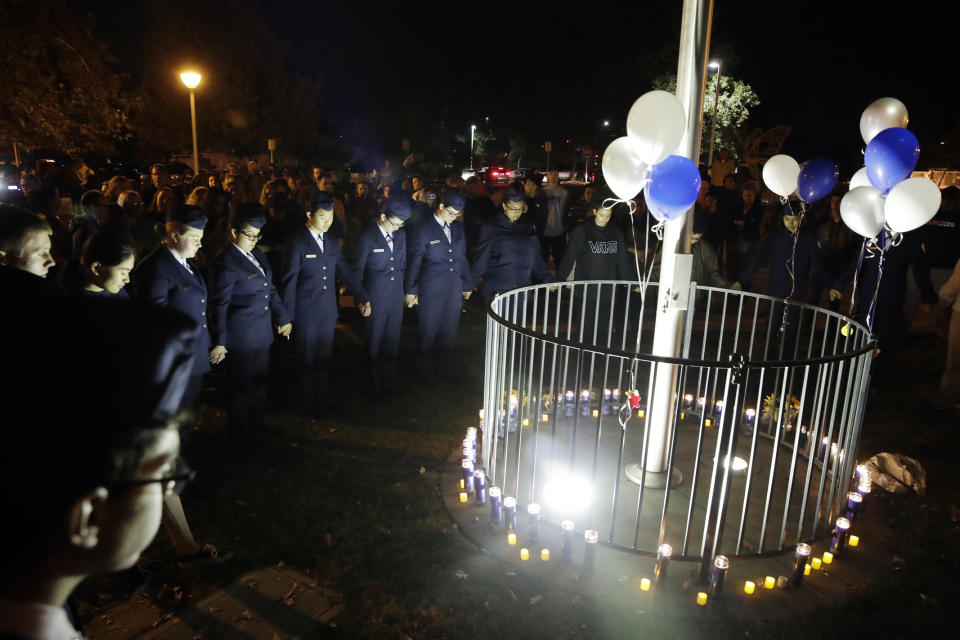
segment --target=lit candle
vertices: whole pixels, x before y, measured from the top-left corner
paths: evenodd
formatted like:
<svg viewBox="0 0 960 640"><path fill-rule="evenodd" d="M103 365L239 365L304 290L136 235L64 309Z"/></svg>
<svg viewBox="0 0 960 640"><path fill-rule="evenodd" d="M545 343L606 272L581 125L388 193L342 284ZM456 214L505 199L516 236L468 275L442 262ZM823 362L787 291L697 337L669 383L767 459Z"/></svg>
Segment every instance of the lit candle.
<svg viewBox="0 0 960 640"><path fill-rule="evenodd" d="M536 503L530 503L527 508L528 516L528 538L532 541L537 541L539 537L540 525L540 505Z"/></svg>
<svg viewBox="0 0 960 640"><path fill-rule="evenodd" d="M844 517L839 517L836 521L833 536L831 540L830 550L833 554L838 555L842 554L846 544L846 540L850 527L850 520Z"/></svg>
<svg viewBox="0 0 960 640"><path fill-rule="evenodd" d="M714 407L714 411L717 418L721 417L724 405L723 400L717 400Z"/></svg>
<svg viewBox="0 0 960 640"><path fill-rule="evenodd" d="M666 543L664 543L658 546L657 561L655 568L655 580L658 585L665 581L669 564L672 554L672 546Z"/></svg>
<svg viewBox="0 0 960 640"><path fill-rule="evenodd" d="M545 423L549 421L549 415L547 414L542 414L541 417L541 421Z"/></svg>
<svg viewBox="0 0 960 640"><path fill-rule="evenodd" d="M517 542L517 536L515 532L510 532L507 536L507 544L510 546L515 546Z"/></svg>
<svg viewBox="0 0 960 640"><path fill-rule="evenodd" d="M468 494L465 492L460 492L459 495L459 499L461 503L466 503L468 500Z"/></svg>
<svg viewBox="0 0 960 640"><path fill-rule="evenodd" d="M829 437L824 437L821 442L821 446L819 454L819 458L821 461L825 461L827 451L830 445L830 441Z"/></svg>
<svg viewBox="0 0 960 640"><path fill-rule="evenodd" d="M643 408L639 408L637 412L638 417L640 418L644 418L645 416L645 409Z"/></svg>
<svg viewBox="0 0 960 640"><path fill-rule="evenodd" d="M614 401L618 401L620 394L620 390L616 387L613 391L612 397Z"/></svg>
<svg viewBox="0 0 960 640"><path fill-rule="evenodd" d="M516 531L517 527L516 498L508 496L503 498L503 509L505 513L505 525L508 531Z"/></svg>
<svg viewBox="0 0 960 640"><path fill-rule="evenodd" d="M640 582L640 590L646 592L650 590L651 582L648 578L642 578Z"/></svg>
<svg viewBox="0 0 960 640"><path fill-rule="evenodd" d="M596 548L599 538L598 531L589 529L584 532L585 551L584 558L584 569L587 573L594 569Z"/></svg>
<svg viewBox="0 0 960 640"><path fill-rule="evenodd" d="M529 550L526 548L521 548L520 551L520 560L525 561L529 559Z"/></svg>
<svg viewBox="0 0 960 640"><path fill-rule="evenodd" d="M599 417L599 412L597 409L593 409L592 412L592 417L596 418Z"/></svg>
<svg viewBox="0 0 960 640"><path fill-rule="evenodd" d="M697 597L697 604L700 606L705 606L707 602L707 597L708 599L707 593L703 592L698 592Z"/></svg>
<svg viewBox="0 0 960 640"><path fill-rule="evenodd" d="M681 412L680 415L680 419L681 421L685 420L685 412Z"/></svg>
<svg viewBox="0 0 960 640"><path fill-rule="evenodd" d="M807 564L805 564L803 575L808 577L811 573L811 569L812 570L811 566L808 562Z"/></svg>
<svg viewBox="0 0 960 640"><path fill-rule="evenodd" d="M611 390L609 389L604 389L603 392L603 397L605 401L609 401L611 398Z"/></svg>
<svg viewBox="0 0 960 640"><path fill-rule="evenodd" d="M468 427L466 433L466 438L472 441L475 445L477 438L477 427Z"/></svg>
<svg viewBox="0 0 960 640"><path fill-rule="evenodd" d="M805 568L810 557L811 553L811 546L803 542L797 544L795 552L795 564L794 569L790 578L790 583L796 586L801 586L802 579L805 574Z"/></svg>
<svg viewBox="0 0 960 640"><path fill-rule="evenodd" d="M822 560L823 564L827 565L832 564L834 556L831 552L824 552L822 556Z"/></svg>
<svg viewBox="0 0 960 640"><path fill-rule="evenodd" d="M855 476L858 482L859 483L870 482L871 479L869 471L866 465L862 464L857 464L855 470Z"/></svg>
<svg viewBox="0 0 960 640"><path fill-rule="evenodd" d="M861 481L857 488L857 492L861 497L861 502L859 505L858 516L862 516L865 512L866 508L866 497L870 494L872 489L870 480Z"/></svg>
<svg viewBox="0 0 960 640"><path fill-rule="evenodd" d="M855 535L850 535L848 539L848 545L851 547L858 547L859 543L859 536Z"/></svg>
<svg viewBox="0 0 960 640"><path fill-rule="evenodd" d="M479 409L478 416L479 414L479 426L482 428L484 425L484 409Z"/></svg>
<svg viewBox="0 0 960 640"><path fill-rule="evenodd" d="M821 558L817 557L813 557L810 563L813 570L820 570L821 568Z"/></svg>
<svg viewBox="0 0 960 640"><path fill-rule="evenodd" d="M756 584L752 581L747 580L744 585L744 593L748 595L754 595L756 588Z"/></svg>
<svg viewBox="0 0 960 640"><path fill-rule="evenodd" d="M589 416L590 414L590 409L588 405L584 405L581 409L581 414L585 417Z"/></svg>
<svg viewBox="0 0 960 640"><path fill-rule="evenodd" d="M805 425L801 425L799 441L799 445L801 449L806 449L808 442L808 429Z"/></svg>
<svg viewBox="0 0 960 640"><path fill-rule="evenodd" d="M550 557L550 552L548 548L542 548L541 551L540 556L542 561L549 561Z"/></svg>
<svg viewBox="0 0 960 640"><path fill-rule="evenodd" d="M706 399L703 395L698 399L697 403L698 405L698 409L702 410L704 408Z"/></svg>
<svg viewBox="0 0 960 640"><path fill-rule="evenodd" d="M493 486L488 490L491 509L491 522L499 525L502 520L502 508L501 491L499 487Z"/></svg>
<svg viewBox="0 0 960 640"><path fill-rule="evenodd" d="M754 426L756 415L755 409L751 408L747 408L745 412L745 423L750 427Z"/></svg>
<svg viewBox="0 0 960 640"><path fill-rule="evenodd" d="M716 596L722 593L725 576L729 565L729 561L727 557L723 555L716 555L710 579L709 590L711 595Z"/></svg>
<svg viewBox="0 0 960 640"><path fill-rule="evenodd" d="M478 507L484 505L486 500L485 475L481 469L477 469L474 473L475 497L475 503Z"/></svg>
<svg viewBox="0 0 960 640"><path fill-rule="evenodd" d="M585 389L581 391L581 401L585 402L589 402L590 398L590 391Z"/></svg>
<svg viewBox="0 0 960 640"><path fill-rule="evenodd" d="M472 461L465 458L462 462L462 470L465 482L466 482L466 489L469 493L474 491L474 478L473 473L474 469Z"/></svg>
<svg viewBox="0 0 960 640"><path fill-rule="evenodd" d="M460 478L459 481L460 489L463 490L466 488L466 484L464 478Z"/></svg>
<svg viewBox="0 0 960 640"><path fill-rule="evenodd" d="M711 419L707 418L706 420L705 418L705 426L709 428L713 426L713 422Z"/></svg>
<svg viewBox="0 0 960 640"><path fill-rule="evenodd" d="M686 410L690 410L693 405L693 395L688 393L684 395L683 408Z"/></svg>
<svg viewBox="0 0 960 640"><path fill-rule="evenodd" d="M766 576L764 579L764 588L770 590L774 589L776 585L776 579L772 576Z"/></svg>
<svg viewBox="0 0 960 640"><path fill-rule="evenodd" d="M565 520L561 522L561 555L564 559L568 559L572 556L574 537L574 532L575 526L573 520Z"/></svg>
<svg viewBox="0 0 960 640"><path fill-rule="evenodd" d="M574 393L572 390L568 390L565 394L565 400L567 404L573 404L574 400Z"/></svg>
<svg viewBox="0 0 960 640"><path fill-rule="evenodd" d="M524 418L522 421L522 425L523 427L527 427L530 425L530 421L529 418Z"/></svg>

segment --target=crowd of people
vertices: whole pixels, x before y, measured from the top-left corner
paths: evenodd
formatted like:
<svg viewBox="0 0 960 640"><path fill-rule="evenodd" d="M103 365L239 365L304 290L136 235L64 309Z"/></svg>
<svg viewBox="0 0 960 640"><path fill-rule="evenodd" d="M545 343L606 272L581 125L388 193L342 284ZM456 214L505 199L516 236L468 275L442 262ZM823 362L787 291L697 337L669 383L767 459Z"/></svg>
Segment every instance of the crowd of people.
<svg viewBox="0 0 960 640"><path fill-rule="evenodd" d="M89 551L100 545L89 519L118 487L136 487L125 499L150 501L181 559L224 559L215 548L195 541L174 486L190 476L179 461L173 422L197 404L207 373L223 368L230 436L243 446L267 435L267 389L275 341L289 341L298 369L298 410L324 416L340 410L331 382L336 320L349 295L363 320L368 395L378 402L395 393L404 309L417 308L417 371L427 386L455 377L457 332L463 305L480 285L486 304L497 294L534 283L579 280L632 280L656 263L658 242L651 234L641 196L634 215L602 185L562 186L557 171L531 175L491 191L480 178L451 175L437 185L412 172L394 176L389 167L369 180L344 184L319 166L309 179L264 173L255 161L173 181L165 164L150 166L149 182L113 175L95 189L75 189L47 176L24 173L11 204L0 205L0 296L14 313L4 313L6 335L27 337L14 356L13 367L56 367L71 359L88 374L115 365L103 378L141 387L138 406L125 404L102 435L96 474L52 455L48 466L62 463L84 479L69 490L51 481L22 497L2 493L51 537L30 542L46 563L76 565L57 592L65 597L75 576L130 564L141 548L120 546L102 556ZM888 247L878 287L877 254L862 256L860 239L843 224L840 213L841 190L808 211L797 203L762 203L760 185L726 172L717 185L705 171L693 218L694 281L732 289L750 288L760 268L769 268L768 295L838 309L841 294L855 274L860 284L857 318L865 321L868 309L878 342L878 377L909 316L908 273L916 283L917 304L953 307L944 390L953 405L960 396L960 201L955 187L944 190L942 211L927 225ZM2 470L9 488L20 473L31 434L4 434ZM10 566L12 579L0 581L0 614L13 588L26 588L25 565ZM29 412L30 384L10 390L7 404ZM55 322L66 313L84 338L69 345ZM90 416L108 413L102 404L77 401ZM54 336L33 354L29 336ZM140 345L145 327L161 327ZM57 422L56 411L43 418L44 424ZM55 607L47 613L63 626ZM41 510L40 495L52 501Z"/></svg>

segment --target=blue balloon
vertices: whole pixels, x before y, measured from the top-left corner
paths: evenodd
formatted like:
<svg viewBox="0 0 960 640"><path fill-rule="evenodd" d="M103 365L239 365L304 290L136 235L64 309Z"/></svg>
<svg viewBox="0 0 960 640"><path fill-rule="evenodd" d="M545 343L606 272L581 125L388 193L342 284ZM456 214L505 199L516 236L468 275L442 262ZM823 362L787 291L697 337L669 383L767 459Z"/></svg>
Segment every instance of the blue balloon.
<svg viewBox="0 0 960 640"><path fill-rule="evenodd" d="M797 193L803 202L813 202L829 194L837 184L839 176L839 171L837 165L827 158L813 158L802 164L799 171Z"/></svg>
<svg viewBox="0 0 960 640"><path fill-rule="evenodd" d="M865 152L865 162L868 178L872 185L884 193L886 193L900 182L908 178L916 165L920 150L917 139L909 130L898 127L892 127L879 132L869 143Z"/></svg>
<svg viewBox="0 0 960 640"><path fill-rule="evenodd" d="M650 182L644 190L644 197L650 210L659 221L671 220L684 214L696 201L701 185L700 175L696 165L689 159L682 156L672 155L651 168Z"/></svg>

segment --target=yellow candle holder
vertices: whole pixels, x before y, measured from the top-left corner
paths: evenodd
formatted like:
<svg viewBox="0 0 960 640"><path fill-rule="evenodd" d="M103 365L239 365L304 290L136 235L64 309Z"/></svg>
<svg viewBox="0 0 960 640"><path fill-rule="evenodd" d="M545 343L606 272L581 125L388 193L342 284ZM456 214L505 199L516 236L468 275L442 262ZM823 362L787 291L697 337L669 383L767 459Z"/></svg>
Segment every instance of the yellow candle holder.
<svg viewBox="0 0 960 640"><path fill-rule="evenodd" d="M821 558L817 557L815 557L811 559L811 563L810 563L813 570L820 570L821 568Z"/></svg>
<svg viewBox="0 0 960 640"><path fill-rule="evenodd" d="M593 409L595 410L592 410L592 417L597 418L595 417L599 417L599 412L597 409Z"/></svg>
<svg viewBox="0 0 960 640"><path fill-rule="evenodd" d="M685 420L685 412L681 412L680 415L680 421Z"/></svg>
<svg viewBox="0 0 960 640"><path fill-rule="evenodd" d="M707 593L703 592L698 592L696 601L699 606L705 606L708 598Z"/></svg>
<svg viewBox="0 0 960 640"><path fill-rule="evenodd" d="M639 418L644 418L645 416L645 409L639 408L637 414Z"/></svg>
<svg viewBox="0 0 960 640"><path fill-rule="evenodd" d="M858 547L859 543L859 536L855 535L850 535L848 539L848 546L851 547Z"/></svg>
<svg viewBox="0 0 960 640"><path fill-rule="evenodd" d="M542 422L548 422L549 420L549 415L547 414L542 414L541 419Z"/></svg>
<svg viewBox="0 0 960 640"><path fill-rule="evenodd" d="M651 583L649 579L647 578L642 578L640 582L640 590L646 592L650 590Z"/></svg>
<svg viewBox="0 0 960 640"><path fill-rule="evenodd" d="M776 586L776 579L772 576L766 576L764 579L764 588L770 590L774 589Z"/></svg>
<svg viewBox="0 0 960 640"><path fill-rule="evenodd" d="M545 562L550 560L550 550L547 548L542 548L540 554L541 560Z"/></svg>
<svg viewBox="0 0 960 640"><path fill-rule="evenodd" d="M465 484L465 480L462 478L460 478L459 481L459 487L462 491L463 490L466 488Z"/></svg>
<svg viewBox="0 0 960 640"><path fill-rule="evenodd" d="M753 595L756 590L756 584L752 581L747 580L744 585L744 593L748 595Z"/></svg>
<svg viewBox="0 0 960 640"><path fill-rule="evenodd" d="M468 494L465 492L460 492L459 495L459 499L460 503L466 503L468 500Z"/></svg>
<svg viewBox="0 0 960 640"><path fill-rule="evenodd" d="M520 560L525 561L529 559L529 550L526 548L521 548L520 551Z"/></svg>
<svg viewBox="0 0 960 640"><path fill-rule="evenodd" d="M826 565L832 564L834 556L831 552L824 552L822 558L823 564L828 564Z"/></svg>
<svg viewBox="0 0 960 640"><path fill-rule="evenodd" d="M515 546L517 543L517 537L516 533L512 532L510 532L507 536L507 544L510 546Z"/></svg>
<svg viewBox="0 0 960 640"><path fill-rule="evenodd" d="M705 421L705 425L707 428L711 428L713 425L713 421L710 419L706 419Z"/></svg>
<svg viewBox="0 0 960 640"><path fill-rule="evenodd" d="M811 573L811 565L808 563L806 563L804 569L804 576L809 576Z"/></svg>

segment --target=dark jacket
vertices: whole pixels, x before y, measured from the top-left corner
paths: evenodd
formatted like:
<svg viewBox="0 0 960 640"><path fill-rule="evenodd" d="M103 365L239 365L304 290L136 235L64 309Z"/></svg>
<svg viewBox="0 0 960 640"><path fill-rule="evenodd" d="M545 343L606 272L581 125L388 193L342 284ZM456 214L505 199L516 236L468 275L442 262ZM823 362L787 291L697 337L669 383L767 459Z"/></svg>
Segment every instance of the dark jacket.
<svg viewBox="0 0 960 640"><path fill-rule="evenodd" d="M633 280L637 278L636 269L632 264L622 232L611 220L605 227L598 227L593 219L580 223L571 233L569 241L560 265L557 270L556 279L562 281L566 280L575 264L575 280Z"/></svg>
<svg viewBox="0 0 960 640"><path fill-rule="evenodd" d="M363 290L374 308L384 304L388 305L403 304L403 291L407 256L405 231L401 229L393 233L393 249L392 253L378 225L374 224L366 229L357 242L356 253L355 271L362 281Z"/></svg>
<svg viewBox="0 0 960 640"><path fill-rule="evenodd" d="M501 211L492 223L483 226L480 231L478 242L472 263L471 270L474 279L484 278L484 297L488 302L495 294L530 285L533 277L543 282L549 282L554 279L542 257L539 241L532 233L532 229L520 221L512 224L505 214Z"/></svg>
<svg viewBox="0 0 960 640"><path fill-rule="evenodd" d="M736 280L745 288L749 285L760 268L767 265L770 269L768 295L798 301L805 301L810 270L814 271L825 281L831 281L817 253L816 240L813 232L800 228L796 237L784 226L781 216L776 222L765 239ZM794 252L794 243L796 247L793 266L795 280L792 284L788 265ZM795 285L791 294L791 284Z"/></svg>
<svg viewBox="0 0 960 640"><path fill-rule="evenodd" d="M413 232L409 245L405 287L407 294L418 295L429 295L441 292L452 292L450 295L456 295L473 290L474 282L466 255L466 249L463 226L458 222L450 223L451 242L447 241L446 236L441 226L432 215Z"/></svg>

